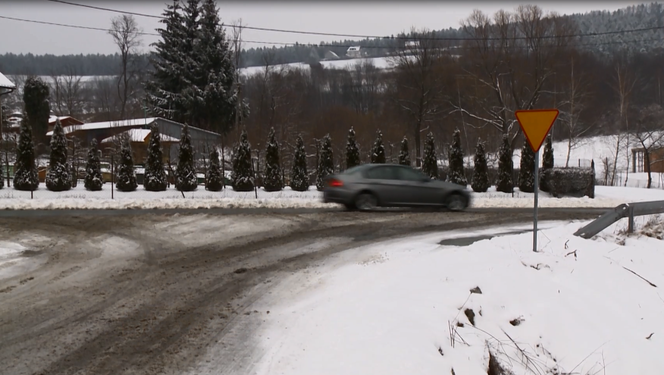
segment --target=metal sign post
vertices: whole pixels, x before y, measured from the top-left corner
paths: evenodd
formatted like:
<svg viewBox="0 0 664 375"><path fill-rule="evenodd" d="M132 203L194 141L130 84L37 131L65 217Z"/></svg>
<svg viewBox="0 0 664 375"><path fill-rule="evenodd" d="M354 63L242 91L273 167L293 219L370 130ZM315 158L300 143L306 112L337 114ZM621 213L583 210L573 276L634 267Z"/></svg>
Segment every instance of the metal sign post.
<svg viewBox="0 0 664 375"><path fill-rule="evenodd" d="M532 150L535 154L534 187L534 209L533 232L533 251L537 253L537 233L538 205L540 148L551 128L558 116L559 112L557 109L536 109L532 110L519 110L515 112L515 116Z"/></svg>
<svg viewBox="0 0 664 375"><path fill-rule="evenodd" d="M533 251L537 253L537 235L538 213L538 201L539 179L539 165L540 153L539 148L535 154L534 187L534 210L533 233Z"/></svg>

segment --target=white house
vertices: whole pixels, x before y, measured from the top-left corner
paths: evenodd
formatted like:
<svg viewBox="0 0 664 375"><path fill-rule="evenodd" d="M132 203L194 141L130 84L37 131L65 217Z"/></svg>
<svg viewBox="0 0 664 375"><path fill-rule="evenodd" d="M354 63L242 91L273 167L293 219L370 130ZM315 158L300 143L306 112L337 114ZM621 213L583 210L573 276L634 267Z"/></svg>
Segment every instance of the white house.
<svg viewBox="0 0 664 375"><path fill-rule="evenodd" d="M351 46L347 49L346 54L347 56L353 58L357 58L361 57L361 55L360 46Z"/></svg>

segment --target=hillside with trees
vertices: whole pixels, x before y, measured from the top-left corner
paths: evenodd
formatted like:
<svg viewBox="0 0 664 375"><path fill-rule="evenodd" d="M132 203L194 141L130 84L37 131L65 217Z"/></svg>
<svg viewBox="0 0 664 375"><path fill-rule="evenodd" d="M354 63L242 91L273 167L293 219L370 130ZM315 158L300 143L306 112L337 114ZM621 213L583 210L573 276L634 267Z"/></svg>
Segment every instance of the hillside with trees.
<svg viewBox="0 0 664 375"><path fill-rule="evenodd" d="M332 47L298 45L284 48L242 49L241 36L214 26L224 18L215 19L208 10L208 27L201 22L188 22L196 27L187 28L187 13L183 7L181 17L169 20L178 26L161 33L163 42L142 70L139 54L127 71L132 90L117 90L124 87L122 58L119 53L110 75L117 78L82 81L74 75L50 75L50 109L58 115L71 115L85 121L101 121L157 115L223 133L227 151L244 133L249 150L244 153L264 157L266 143L275 144L284 176L293 174L295 163L306 159L307 171L315 174L319 140L329 137L335 171L346 167L351 128L353 141L359 151L357 163L370 162L369 152L379 129L386 162L405 160L421 168L425 150L435 150L435 159L444 163L450 160L450 145L455 141L466 156L474 154L479 137L489 159L502 147L514 151L524 143L513 111L536 108L558 108L561 113L552 131L554 141L565 141L570 151L582 136L636 132L643 134L658 126L654 114L661 113L664 58L660 38L664 32L661 4L631 6L617 12L599 12L561 17L533 5L491 14L476 11L466 16L460 28L441 31L413 30L405 34L351 43L364 46L374 57L389 53L393 68L381 69L368 60L356 60L350 69L335 69L318 64L328 49L343 53L349 41L331 43ZM10 111L23 108L21 89L2 100ZM253 75L239 75L236 67L260 62L262 67ZM291 61L309 61L305 69L294 69L274 64ZM625 139L618 137L615 148L626 158ZM407 140L408 158L401 153L404 136ZM296 167L298 179L305 179L303 167ZM183 43L193 35L197 43ZM456 129L460 129L458 139L452 139ZM25 81L15 81L20 89Z"/></svg>
<svg viewBox="0 0 664 375"><path fill-rule="evenodd" d="M585 36L575 38L580 49L602 55L612 54L620 51L648 53L664 48L664 39L661 31L664 26L664 5L660 3L644 3L613 11L594 11L582 14L563 15L577 25L577 34ZM349 46L360 46L368 57L384 57L403 47L405 42L413 38L413 32L402 31L379 38L368 38L360 40L347 39L328 43L322 42L316 45L300 44L278 47L256 47L242 49L239 67L245 67L271 65L299 62L313 63L325 59L325 54L329 51L343 58ZM6 75L54 75L68 74L73 67L79 75L117 75L116 67L121 57L117 54L42 55L6 53L0 56L0 70ZM431 31L435 38L447 39L459 46L462 40L468 38L462 27ZM148 66L151 54L139 54L140 66ZM620 32L623 30L639 30L635 32ZM590 35L597 33L603 35Z"/></svg>

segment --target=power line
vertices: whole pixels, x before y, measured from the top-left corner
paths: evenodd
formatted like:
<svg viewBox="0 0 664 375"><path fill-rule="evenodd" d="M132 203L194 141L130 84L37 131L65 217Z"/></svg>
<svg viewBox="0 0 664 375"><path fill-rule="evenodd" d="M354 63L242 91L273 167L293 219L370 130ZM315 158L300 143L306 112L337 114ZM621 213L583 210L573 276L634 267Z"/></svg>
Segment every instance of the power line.
<svg viewBox="0 0 664 375"><path fill-rule="evenodd" d="M28 22L32 23L41 24L64 27L82 29L101 31L107 32L111 30L102 28L85 26L75 25L64 24L51 22L43 21L32 20L19 18L4 16L0 16L0 18L12 20L17 21ZM143 33L143 32L139 35L148 35L159 36L159 34L149 33Z"/></svg>
<svg viewBox="0 0 664 375"><path fill-rule="evenodd" d="M408 40L413 38L405 36L396 36L398 37L372 35L333 33L274 28L270 28L239 25L233 25L234 28L273 32L288 33L308 35L361 38L368 38L379 39L383 38L403 40ZM592 37L606 35L612 35L626 33L651 31L664 29L664 26L648 27L622 30L588 33L584 33L561 35L547 35L540 38L545 39L570 38L579 37ZM108 8L81 4L60 0L47 0L52 2L98 10L145 17L163 19L163 17L159 16L141 13L131 12ZM498 37L494 38L482 38L444 37L420 37L417 39L429 40L452 41L475 40L519 40L530 39L524 35L523 37L518 37L502 38Z"/></svg>
<svg viewBox="0 0 664 375"><path fill-rule="evenodd" d="M4 16L0 16L1 19L5 19L17 21L48 25L80 29L109 32L112 29L106 29L102 28L85 26L57 23L44 21L32 20L20 18ZM267 44L284 45L291 45L294 43L278 42L259 41L247 40L242 40L243 43ZM139 35L160 36L160 34L152 33L140 32Z"/></svg>
<svg viewBox="0 0 664 375"><path fill-rule="evenodd" d="M75 6L93 9L112 12L123 14L139 16L153 18L161 19L164 17L154 15L125 11L108 8L94 6L90 5L73 3L65 1L57 0L49 0L47 1L58 3Z"/></svg>
<svg viewBox="0 0 664 375"><path fill-rule="evenodd" d="M328 43L308 43L286 42L260 41L250 40L242 40L242 43L290 46L315 47L342 48L347 48L353 45L349 45ZM10 20L55 26L107 32L111 31L111 29L67 24L25 19L0 15L0 19L6 19ZM577 46L597 46L602 45L627 43L628 42L616 41L610 41L612 42L589 43L577 44ZM364 49L389 49L395 46L363 46ZM453 49L460 50L478 49L479 47L472 46L457 46ZM160 34L152 33L140 32L139 35L160 36ZM461 39L458 41L482 41L485 39ZM529 47L523 46L514 46L510 48L526 49ZM657 38L655 39L644 40L646 41L660 41L661 39ZM543 46L546 47L557 47L552 45L550 46ZM56 0L48 0L52 1Z"/></svg>

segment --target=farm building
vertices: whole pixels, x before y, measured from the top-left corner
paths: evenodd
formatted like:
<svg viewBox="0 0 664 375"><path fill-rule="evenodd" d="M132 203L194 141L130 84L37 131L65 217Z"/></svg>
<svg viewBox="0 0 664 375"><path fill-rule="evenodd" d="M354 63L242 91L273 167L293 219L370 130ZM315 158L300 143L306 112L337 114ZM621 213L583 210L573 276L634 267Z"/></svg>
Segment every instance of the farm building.
<svg viewBox="0 0 664 375"><path fill-rule="evenodd" d="M82 125L85 124L81 121L70 116L59 116L51 115L49 118L48 127L48 131L52 131L54 126L55 126L56 120L58 120L59 118L62 127L65 128L72 126Z"/></svg>
<svg viewBox="0 0 664 375"><path fill-rule="evenodd" d="M661 148L650 149L649 151L650 171L656 173L664 173L664 147L659 147ZM632 150L632 173L645 172L647 169L645 154L645 150L642 148L636 148Z"/></svg>
<svg viewBox="0 0 664 375"><path fill-rule="evenodd" d="M184 124L158 117L151 117L147 118L143 118L113 121L86 123L81 125L71 126L64 128L66 136L75 136L87 145L92 139L96 139L100 144L105 140L131 130L147 130L147 133L134 133L131 137L140 137L140 134L149 134L149 130L154 123L160 130L163 139L167 136L171 139L179 140ZM192 145L199 155L208 152L211 146L221 143L221 135L217 133L195 127L189 126L189 131L192 141ZM172 160L177 160L177 147L171 147L167 155ZM51 130L46 134L49 138L52 134Z"/></svg>
<svg viewBox="0 0 664 375"><path fill-rule="evenodd" d="M133 159L135 164L141 164L147 159L147 149L149 144L151 131L150 129L130 129L121 133L101 140L100 144L100 148L103 154L107 153L108 149L116 145L125 135L129 140L131 147ZM172 160L176 160L177 156L177 150L179 139L167 135L161 134L161 144L163 151L163 163L167 163ZM175 158L171 157L173 153L173 149L175 152Z"/></svg>

